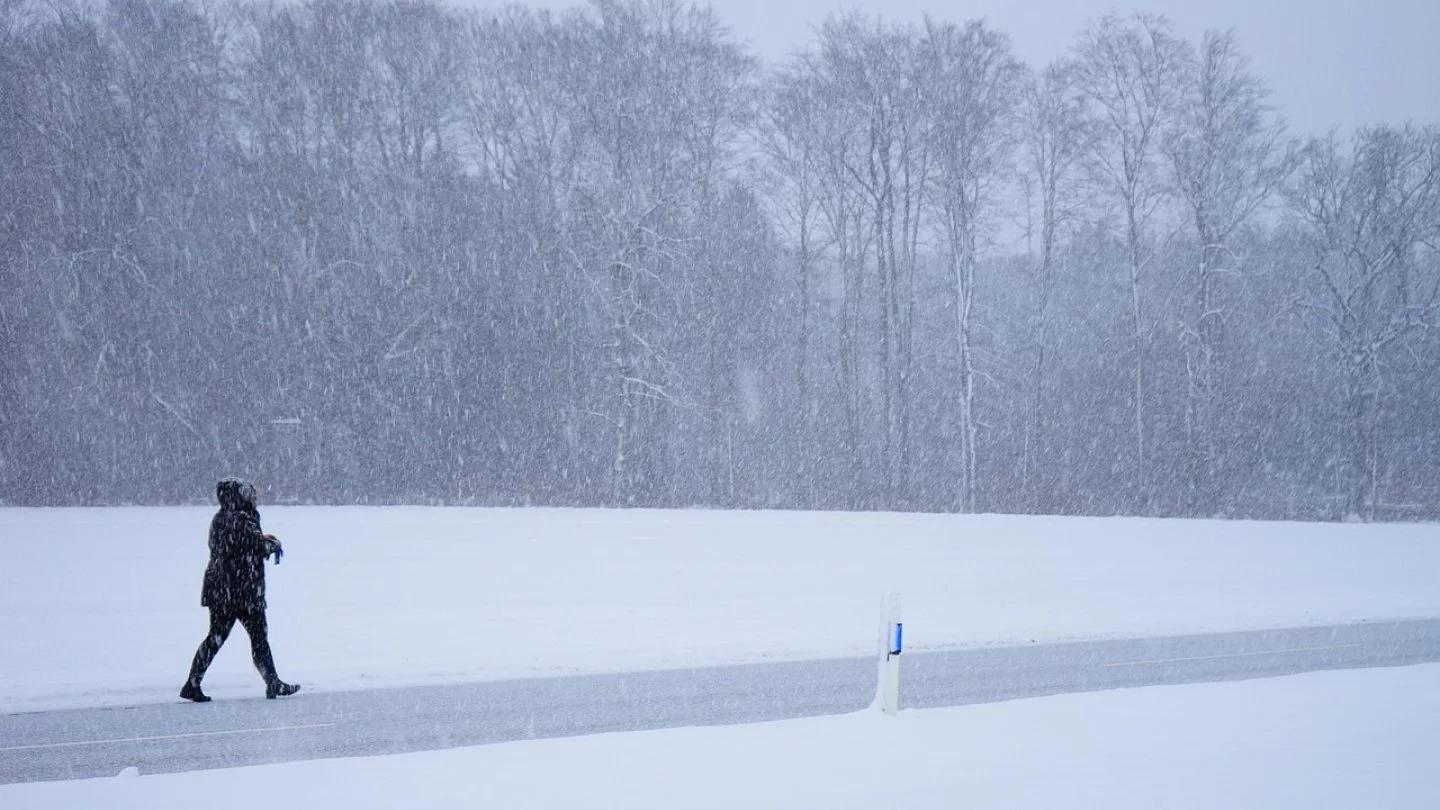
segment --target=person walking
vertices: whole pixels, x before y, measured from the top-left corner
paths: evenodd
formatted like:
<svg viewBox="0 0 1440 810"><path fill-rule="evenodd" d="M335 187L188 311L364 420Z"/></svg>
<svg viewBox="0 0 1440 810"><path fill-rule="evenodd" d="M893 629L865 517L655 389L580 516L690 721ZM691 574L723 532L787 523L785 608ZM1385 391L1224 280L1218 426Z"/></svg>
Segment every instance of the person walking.
<svg viewBox="0 0 1440 810"><path fill-rule="evenodd" d="M277 565L283 556L283 548L277 539L261 530L254 485L238 478L227 478L217 483L216 492L220 507L211 524L209 535L209 561L204 575L201 605L209 608L210 618L209 632L196 651L188 677L179 696L196 703L212 700L201 691L201 682L207 669L238 620L250 638L253 662L266 683L266 699L291 695L299 691L301 686L283 682L278 677L268 641L265 594L264 561L273 554Z"/></svg>

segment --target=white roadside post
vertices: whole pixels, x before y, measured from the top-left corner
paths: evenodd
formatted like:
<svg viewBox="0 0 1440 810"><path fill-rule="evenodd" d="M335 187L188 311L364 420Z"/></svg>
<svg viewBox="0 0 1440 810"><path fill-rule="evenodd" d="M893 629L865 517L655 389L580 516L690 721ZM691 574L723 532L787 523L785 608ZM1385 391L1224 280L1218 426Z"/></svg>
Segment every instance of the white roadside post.
<svg viewBox="0 0 1440 810"><path fill-rule="evenodd" d="M879 669L877 700L883 713L892 716L898 712L900 668L900 656L903 649L903 626L900 616L901 601L899 594L894 592L886 594L882 604L881 645L878 665Z"/></svg>

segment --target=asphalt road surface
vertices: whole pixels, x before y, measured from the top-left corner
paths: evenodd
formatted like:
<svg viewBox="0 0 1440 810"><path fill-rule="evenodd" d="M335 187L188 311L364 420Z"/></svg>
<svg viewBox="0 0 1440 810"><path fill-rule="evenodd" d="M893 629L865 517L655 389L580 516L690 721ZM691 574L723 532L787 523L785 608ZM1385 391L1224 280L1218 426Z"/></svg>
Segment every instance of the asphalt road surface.
<svg viewBox="0 0 1440 810"><path fill-rule="evenodd" d="M0 715L0 783L112 776L131 765L148 774L306 759L389 754L527 739L668 727L742 723L851 712L870 703L877 673L873 658L823 660L348 692L305 691L289 699L220 700L207 704L176 703ZM1025 645L903 654L900 705L918 708L962 705L1045 695L1151 685L1246 679L1329 669L1393 666L1440 661L1440 619L1155 638Z"/></svg>

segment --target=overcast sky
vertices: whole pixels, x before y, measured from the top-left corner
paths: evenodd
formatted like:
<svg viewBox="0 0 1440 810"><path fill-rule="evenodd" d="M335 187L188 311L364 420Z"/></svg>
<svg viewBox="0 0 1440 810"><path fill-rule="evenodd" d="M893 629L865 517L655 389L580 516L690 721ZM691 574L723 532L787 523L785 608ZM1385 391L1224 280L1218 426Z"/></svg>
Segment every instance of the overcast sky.
<svg viewBox="0 0 1440 810"><path fill-rule="evenodd" d="M918 21L923 13L958 21L982 16L1010 36L1019 55L1034 66L1064 54L1087 21L1112 9L1119 12L1148 11L1168 15L1180 33L1194 40L1205 28L1236 28L1257 72L1271 84L1273 103L1284 113L1295 133L1321 133L1335 126L1343 130L1360 125L1385 122L1440 123L1440 0L1120 0L851 0L715 0L710 4L759 57L773 63L806 46L814 26L830 13L858 9L900 21ZM572 0L532 0L532 4L559 9L581 4ZM487 0L449 0L462 6L489 7L497 4Z"/></svg>

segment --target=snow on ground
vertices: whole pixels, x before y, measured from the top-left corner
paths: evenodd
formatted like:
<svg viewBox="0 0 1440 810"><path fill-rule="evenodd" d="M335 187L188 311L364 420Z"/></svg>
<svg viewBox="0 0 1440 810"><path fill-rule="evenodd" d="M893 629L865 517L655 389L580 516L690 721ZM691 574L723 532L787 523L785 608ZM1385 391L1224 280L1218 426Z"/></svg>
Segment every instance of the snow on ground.
<svg viewBox="0 0 1440 810"><path fill-rule="evenodd" d="M261 507L265 527L287 545L283 565L268 567L271 637L282 677L326 689L871 654L884 591L902 593L907 644L913 649L1019 641L1179 633L1440 615L1440 541L1434 525L1356 525L914 514L366 507ZM0 509L0 712L173 699L207 623L198 601L211 508ZM205 682L216 696L254 695L261 687L238 627Z"/></svg>
<svg viewBox="0 0 1440 810"><path fill-rule="evenodd" d="M867 713L738 726L676 729L541 740L382 757L323 760L187 773L0 786L0 804L11 810L89 807L144 810L157 807L255 808L457 808L805 808L1103 808L1107 810L1200 808L1429 810L1440 805L1440 723L1440 664L1405 668L1323 672L1274 679L1087 693L948 709L903 712L895 719Z"/></svg>

